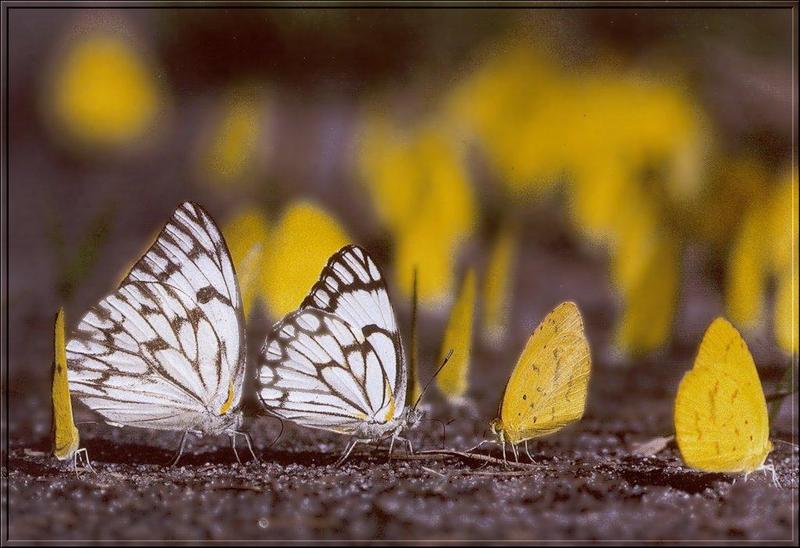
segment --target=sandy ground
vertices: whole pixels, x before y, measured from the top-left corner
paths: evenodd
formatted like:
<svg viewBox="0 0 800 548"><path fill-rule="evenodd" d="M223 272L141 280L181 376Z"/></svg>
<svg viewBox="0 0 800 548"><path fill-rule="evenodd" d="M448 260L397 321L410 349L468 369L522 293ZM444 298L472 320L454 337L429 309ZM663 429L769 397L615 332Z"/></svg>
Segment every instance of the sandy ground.
<svg viewBox="0 0 800 548"><path fill-rule="evenodd" d="M765 470L746 478L698 472L684 467L674 443L655 456L641 457L631 451L636 444L671 432L671 403L666 396L678 379L650 367L636 372L598 364L592 373L608 382L593 384L585 418L559 433L530 444L536 463L519 469L460 457L427 454L408 459L403 447L395 450L395 459L388 463L385 448L364 447L339 468L331 466L344 446L344 438L288 425L276 445L269 447L281 428L277 421L264 416L248 420L245 427L252 433L259 461L252 463L245 447L239 446L244 464L238 464L226 438L192 439L178 467L167 466L177 447L180 435L91 424L79 425L96 472L75 473L48 455L47 418L40 408L30 408L26 422L14 425L8 471L10 539L213 539L224 540L325 539L581 539L628 540L744 539L790 541L795 530L798 490L797 449L779 442L767 462L777 468L775 479ZM465 449L481 440L494 407L487 396L496 383L488 381L473 401L486 403L453 408L432 395L428 416L447 422L445 441L439 422L423 422L409 435L418 451L442 447ZM498 448L484 445L478 452L500 456ZM89 416L78 409L79 421Z"/></svg>

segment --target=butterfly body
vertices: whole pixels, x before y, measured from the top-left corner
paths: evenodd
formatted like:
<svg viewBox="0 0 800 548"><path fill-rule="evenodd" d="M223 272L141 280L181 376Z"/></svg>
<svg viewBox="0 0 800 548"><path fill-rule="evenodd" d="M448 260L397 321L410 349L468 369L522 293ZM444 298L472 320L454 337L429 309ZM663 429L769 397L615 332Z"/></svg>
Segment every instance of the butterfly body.
<svg viewBox="0 0 800 548"><path fill-rule="evenodd" d="M149 250L132 268L117 290L103 299L85 314L67 345L70 388L83 403L102 416L108 424L214 435L223 433L236 434L242 420L240 408L245 367L245 338L241 298L232 262L222 235L211 217L198 205L186 202L177 208Z"/></svg>
<svg viewBox="0 0 800 548"><path fill-rule="evenodd" d="M273 415L310 427L348 435L355 441L372 441L399 438L401 432L419 419L419 411L405 406L408 370L394 314L380 270L364 249L349 244L332 256L317 282L299 308L274 325L260 353L258 394L266 409Z"/></svg>

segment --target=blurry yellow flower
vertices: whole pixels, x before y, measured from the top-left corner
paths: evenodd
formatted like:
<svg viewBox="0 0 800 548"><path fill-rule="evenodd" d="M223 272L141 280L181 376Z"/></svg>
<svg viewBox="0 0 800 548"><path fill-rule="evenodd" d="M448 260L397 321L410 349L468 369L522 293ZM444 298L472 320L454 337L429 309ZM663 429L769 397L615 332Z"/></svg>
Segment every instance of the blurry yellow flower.
<svg viewBox="0 0 800 548"><path fill-rule="evenodd" d="M264 119L265 105L261 94L257 89L239 88L227 97L221 106L218 118L211 133L212 137L203 152L201 164L204 178L214 183L222 185L243 184L251 181L262 143L265 126Z"/></svg>
<svg viewBox="0 0 800 548"><path fill-rule="evenodd" d="M292 204L286 209L278 223L273 228L264 255L264 265L263 290L267 306L272 317L279 318L298 307L316 281L330 256L351 241L344 227L321 207L306 201L301 201Z"/></svg>
<svg viewBox="0 0 800 548"><path fill-rule="evenodd" d="M144 136L154 123L161 107L160 91L154 77L154 73L136 47L125 39L105 32L93 32L69 45L67 50L57 67L52 90L53 110L58 120L69 135L91 145L120 145L130 143Z"/></svg>
<svg viewBox="0 0 800 548"><path fill-rule="evenodd" d="M259 209L250 207L241 211L230 219L222 229L237 273L245 318L248 317L259 288L266 284L267 273L263 268L263 257L267 246L268 230L267 220Z"/></svg>
<svg viewBox="0 0 800 548"><path fill-rule="evenodd" d="M515 229L509 225L501 229L492 247L482 289L483 300L483 320L485 335L490 344L499 345L505 337L511 306L510 300L518 252L518 236Z"/></svg>
<svg viewBox="0 0 800 548"><path fill-rule="evenodd" d="M623 296L623 314L618 324L615 337L617 346L628 354L634 355L649 352L663 345L670 335L678 299L681 265L680 245L674 237L664 234L652 241L648 251L644 255L644 261L639 275L630 282L631 286Z"/></svg>
<svg viewBox="0 0 800 548"><path fill-rule="evenodd" d="M471 354L476 288L475 271L469 268L458 296L452 307L440 350L439 363L443 361L450 351L454 351L449 360L436 378L437 386L448 399L455 401L461 400L467 392L469 386L468 379Z"/></svg>

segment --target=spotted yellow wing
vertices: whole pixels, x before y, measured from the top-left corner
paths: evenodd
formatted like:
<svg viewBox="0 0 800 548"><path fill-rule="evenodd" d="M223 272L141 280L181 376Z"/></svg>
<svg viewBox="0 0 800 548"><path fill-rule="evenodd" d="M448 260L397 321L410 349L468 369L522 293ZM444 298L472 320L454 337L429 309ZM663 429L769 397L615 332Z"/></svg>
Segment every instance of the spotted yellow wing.
<svg viewBox="0 0 800 548"><path fill-rule="evenodd" d="M717 318L706 331L692 369L685 374L680 384L675 404L674 417L677 443L684 460L691 467L714 472L751 472L761 467L772 448L769 438L768 410L754 361L740 333L725 319Z"/></svg>
<svg viewBox="0 0 800 548"><path fill-rule="evenodd" d="M79 435L73 419L67 371L64 314L63 308L59 308L55 322L54 345L54 357L52 387L53 421L52 425L53 435L53 453L60 460L70 460L79 448Z"/></svg>
<svg viewBox="0 0 800 548"><path fill-rule="evenodd" d="M589 345L585 334L581 315L575 303L565 301L550 312L531 335L513 371L506 387L500 411L501 427L505 440L513 444L552 433L581 418L584 412L587 395L591 363Z"/></svg>

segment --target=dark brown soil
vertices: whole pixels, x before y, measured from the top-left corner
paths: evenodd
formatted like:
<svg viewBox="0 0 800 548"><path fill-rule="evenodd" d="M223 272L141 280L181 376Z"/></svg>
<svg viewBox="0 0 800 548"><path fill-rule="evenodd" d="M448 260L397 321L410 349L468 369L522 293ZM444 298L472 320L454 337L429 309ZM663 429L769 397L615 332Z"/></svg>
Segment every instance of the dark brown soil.
<svg viewBox="0 0 800 548"><path fill-rule="evenodd" d="M388 463L385 450L365 447L338 469L331 465L343 447L344 439L288 425L277 445L267 448L280 430L277 421L263 416L245 425L253 436L260 462L252 463L246 449L239 447L245 464L238 464L225 438L192 440L178 467L168 468L180 435L81 424L82 437L97 473L83 472L78 476L44 452L48 443L40 424L47 424L47 414L33 408L13 430L8 473L10 539L260 539L552 539L657 540L718 539L791 540L796 524L798 474L796 449L779 442L767 462L776 466L776 483L768 471L760 471L747 478L699 472L684 467L674 444L654 457L639 457L630 450L634 444L671 431L669 400L652 396L675 383L661 374L649 390L631 391L633 377L639 385L648 371L595 368L595 379L606 379L594 384L586 418L552 437L530 444L537 468L521 470L454 457L430 456L425 460L407 460L403 447L395 450L396 459ZM493 404L453 409L438 401L428 415L448 422L445 446L465 449L481 440ZM417 449L434 449L442 445L442 427L437 422L423 422L410 436ZM500 451L490 446L485 449L498 457Z"/></svg>

